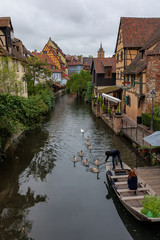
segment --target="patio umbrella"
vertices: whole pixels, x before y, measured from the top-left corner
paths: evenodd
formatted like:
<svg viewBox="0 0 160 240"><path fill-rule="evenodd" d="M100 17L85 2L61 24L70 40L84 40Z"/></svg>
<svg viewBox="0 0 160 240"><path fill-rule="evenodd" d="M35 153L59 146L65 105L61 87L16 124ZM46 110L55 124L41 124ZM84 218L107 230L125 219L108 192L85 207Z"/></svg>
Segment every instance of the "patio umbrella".
<svg viewBox="0 0 160 240"><path fill-rule="evenodd" d="M153 146L160 146L160 131L156 131L156 132L144 138L143 139L147 142Z"/></svg>

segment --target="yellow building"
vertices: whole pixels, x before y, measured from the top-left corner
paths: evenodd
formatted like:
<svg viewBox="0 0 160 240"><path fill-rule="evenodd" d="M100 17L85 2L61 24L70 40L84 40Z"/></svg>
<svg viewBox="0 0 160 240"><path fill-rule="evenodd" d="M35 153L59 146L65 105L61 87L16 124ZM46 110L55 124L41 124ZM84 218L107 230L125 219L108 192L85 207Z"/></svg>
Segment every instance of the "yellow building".
<svg viewBox="0 0 160 240"><path fill-rule="evenodd" d="M120 21L117 39L115 51L116 55L116 85L122 87L123 91L121 96L118 97L122 100L122 109L124 113L125 113L130 117L135 120L140 115L140 111L137 104L133 104L137 102L137 97L135 97L135 94L131 94L131 89L127 89L131 82L131 79L128 79L128 76L124 76L124 72L127 68L133 61L136 57L142 47L152 35L160 23L160 18L132 18L122 17ZM143 83L145 80L145 70L141 73L142 81ZM129 77L132 78L132 82L137 80L137 76L133 74ZM131 100L129 103L129 99Z"/></svg>
<svg viewBox="0 0 160 240"><path fill-rule="evenodd" d="M60 71L61 69L62 75L63 73L67 75L68 75L68 71L66 58L65 55L59 47L50 37L47 43L43 49L42 51L43 53L48 55L57 67Z"/></svg>

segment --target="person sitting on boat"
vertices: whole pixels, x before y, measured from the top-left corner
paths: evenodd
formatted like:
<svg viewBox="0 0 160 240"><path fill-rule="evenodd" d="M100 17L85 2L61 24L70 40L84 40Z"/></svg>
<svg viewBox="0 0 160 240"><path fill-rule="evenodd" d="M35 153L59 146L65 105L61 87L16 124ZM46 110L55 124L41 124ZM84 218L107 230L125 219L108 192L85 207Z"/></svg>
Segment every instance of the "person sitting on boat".
<svg viewBox="0 0 160 240"><path fill-rule="evenodd" d="M123 170L123 165L120 153L121 152L117 149L113 149L109 151L108 151L105 152L106 157L107 156L105 161L104 164L105 164L110 156L112 156L112 157L113 171L115 168L115 159L117 156L120 162L121 167Z"/></svg>
<svg viewBox="0 0 160 240"><path fill-rule="evenodd" d="M128 177L128 188L131 190L135 190L134 192L136 195L136 192L138 185L137 175L136 175L134 170L131 170Z"/></svg>

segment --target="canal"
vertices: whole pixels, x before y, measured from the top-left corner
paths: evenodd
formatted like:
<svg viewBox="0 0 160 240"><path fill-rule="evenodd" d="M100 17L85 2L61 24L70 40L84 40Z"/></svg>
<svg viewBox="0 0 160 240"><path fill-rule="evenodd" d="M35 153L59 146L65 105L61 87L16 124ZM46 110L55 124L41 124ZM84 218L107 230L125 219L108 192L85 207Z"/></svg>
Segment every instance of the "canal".
<svg viewBox="0 0 160 240"><path fill-rule="evenodd" d="M99 240L111 240L117 239L121 240L140 239L160 239L159 230L159 224L152 224L141 223L134 219L123 207L117 199L115 195L108 185L105 173L105 167L101 164L99 176L89 171L89 169L83 166L81 159L74 165L72 161L73 158L81 149L84 153L84 158L88 158L90 165L98 158L102 163L105 159L105 150L115 148L120 149L123 161L132 167L141 166L145 164L136 154L130 143L124 138L115 135L100 119L96 119L92 113L89 105L80 102L73 96L66 95L57 99L55 107L46 120L41 128L29 133L22 139L17 148L16 152L10 152L6 161L1 164L0 171L0 239L7 240L31 239L40 240ZM90 136L90 142L93 147L92 152L87 148L85 137ZM85 132L82 136L81 127Z"/></svg>

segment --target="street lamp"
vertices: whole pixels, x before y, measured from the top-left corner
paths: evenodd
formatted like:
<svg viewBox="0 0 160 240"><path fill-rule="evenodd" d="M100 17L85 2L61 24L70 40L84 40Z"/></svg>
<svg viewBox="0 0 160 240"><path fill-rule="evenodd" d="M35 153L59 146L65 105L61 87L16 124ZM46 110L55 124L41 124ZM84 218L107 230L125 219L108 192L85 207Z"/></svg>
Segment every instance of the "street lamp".
<svg viewBox="0 0 160 240"><path fill-rule="evenodd" d="M151 129L149 130L153 131L153 102L156 94L154 90L153 89L150 93L152 100L152 111L151 124Z"/></svg>

